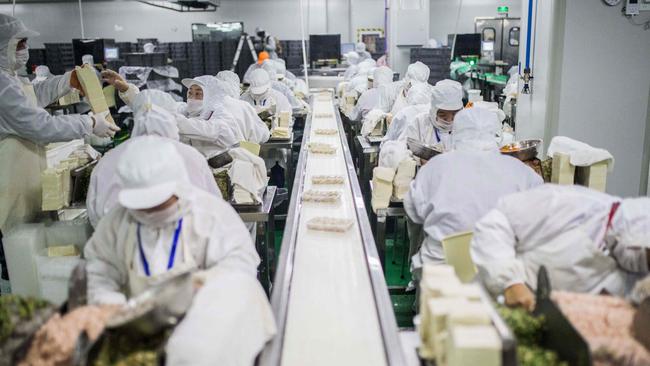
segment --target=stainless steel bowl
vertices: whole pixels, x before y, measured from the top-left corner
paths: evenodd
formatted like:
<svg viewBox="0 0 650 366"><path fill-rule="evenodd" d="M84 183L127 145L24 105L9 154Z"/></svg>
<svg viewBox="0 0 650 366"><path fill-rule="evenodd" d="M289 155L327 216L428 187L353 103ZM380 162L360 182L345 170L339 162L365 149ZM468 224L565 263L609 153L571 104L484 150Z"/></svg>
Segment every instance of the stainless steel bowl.
<svg viewBox="0 0 650 366"><path fill-rule="evenodd" d="M528 161L536 158L538 153L538 146L542 143L542 139L534 139L530 140L524 140L506 145L500 149L502 154L512 156L522 161ZM503 148L514 148L514 151L504 151Z"/></svg>
<svg viewBox="0 0 650 366"><path fill-rule="evenodd" d="M425 160L429 160L433 157L442 153L442 152L431 146L426 145L412 138L407 138L407 144L408 148L415 156Z"/></svg>

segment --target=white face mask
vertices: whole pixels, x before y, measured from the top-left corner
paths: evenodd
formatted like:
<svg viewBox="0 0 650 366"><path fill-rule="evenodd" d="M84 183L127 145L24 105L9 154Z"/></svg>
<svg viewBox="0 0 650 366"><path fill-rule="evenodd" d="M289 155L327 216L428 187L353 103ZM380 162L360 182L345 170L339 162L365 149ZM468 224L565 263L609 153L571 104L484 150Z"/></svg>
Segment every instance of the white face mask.
<svg viewBox="0 0 650 366"><path fill-rule="evenodd" d="M435 120L434 125L439 129L445 132L450 132L452 129L453 121L447 121L436 116Z"/></svg>
<svg viewBox="0 0 650 366"><path fill-rule="evenodd" d="M200 113L203 107L203 100L193 99L188 99L187 102L187 112L191 114Z"/></svg>
<svg viewBox="0 0 650 366"><path fill-rule="evenodd" d="M14 69L17 70L21 69L25 67L29 59L29 51L28 47L25 47L24 49L16 51Z"/></svg>
<svg viewBox="0 0 650 366"><path fill-rule="evenodd" d="M129 210L129 212L136 221L145 226L154 227L162 227L174 222L181 218L182 212L180 203L178 201L170 206L162 210L151 212L146 212L139 210Z"/></svg>

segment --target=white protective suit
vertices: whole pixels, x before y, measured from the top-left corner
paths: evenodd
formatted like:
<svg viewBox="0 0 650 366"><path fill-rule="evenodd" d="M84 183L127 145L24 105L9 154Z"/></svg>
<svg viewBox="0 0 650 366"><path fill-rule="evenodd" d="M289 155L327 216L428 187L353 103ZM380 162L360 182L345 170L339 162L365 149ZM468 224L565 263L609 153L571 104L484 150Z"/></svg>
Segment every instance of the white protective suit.
<svg viewBox="0 0 650 366"><path fill-rule="evenodd" d="M235 84L223 81L213 78L206 87L208 93L204 95L204 111L213 112L225 111L233 117L236 123L231 128L237 141L235 143L246 141L261 144L267 142L270 136L269 130L265 123L260 119L255 110L250 104L237 98L238 94L238 90Z"/></svg>
<svg viewBox="0 0 650 366"><path fill-rule="evenodd" d="M406 75L403 80L391 83L381 87L380 90L380 98L379 109L386 113L390 113L394 115L401 109L407 105L406 97L408 90L413 83L428 83L430 73L430 69L424 64L418 61L408 66Z"/></svg>
<svg viewBox="0 0 650 366"><path fill-rule="evenodd" d="M88 263L88 301L92 304L124 304L128 299L144 292L154 283L166 277L189 270L206 270L205 277L209 280L217 269L249 276L254 279L260 260L246 228L234 210L225 201L191 185L183 161L172 144L147 136L129 147L118 164L117 172L124 186L119 195L119 204L100 221L95 232L86 245L84 253ZM146 213L138 208L154 207L175 195L179 200L167 208L151 213Z"/></svg>
<svg viewBox="0 0 650 366"><path fill-rule="evenodd" d="M276 114L284 111L289 112L291 120L292 110L291 105L285 96L276 90L272 89L270 77L266 70L258 69L251 74L251 87L242 95L241 99L254 107L257 113L258 113L264 110L270 110Z"/></svg>
<svg viewBox="0 0 650 366"><path fill-rule="evenodd" d="M431 89L429 85L425 83L417 83L410 88L407 94L407 106L394 115L391 123L382 142L398 140L406 141L406 135L404 132L407 126L415 121L418 115L426 113L430 110L431 102Z"/></svg>
<svg viewBox="0 0 650 366"><path fill-rule="evenodd" d="M358 42L355 46L355 51L359 56L360 61L363 61L368 59L372 59L372 57L370 53L366 51L366 44L362 42Z"/></svg>
<svg viewBox="0 0 650 366"><path fill-rule="evenodd" d="M302 107L302 105L295 96L292 91L290 87L278 80L278 78L276 70L275 61L270 59L264 61L262 67L263 70L267 71L270 79L273 90L279 91L283 95L287 98L292 108L298 108Z"/></svg>
<svg viewBox="0 0 650 366"><path fill-rule="evenodd" d="M503 197L494 209L477 222L471 247L472 257L479 270L480 277L492 293L499 294L512 284L525 283L535 289L537 285L537 275L540 265L546 266L553 289L576 292L587 292L597 294L604 290L616 296L622 296L632 289L633 281L641 275L648 273L647 258L644 249L650 247L650 198L622 199L579 186L563 186L547 184L536 189ZM621 202L609 226L608 222L615 202Z"/></svg>
<svg viewBox="0 0 650 366"><path fill-rule="evenodd" d="M345 55L345 56L348 66L343 76L344 76L344 80L347 81L351 80L356 74L358 69L358 65L360 61L359 53L358 55L356 52L350 52Z"/></svg>
<svg viewBox="0 0 650 366"><path fill-rule="evenodd" d="M452 148L452 126L437 122L437 113L438 109L449 110L451 111L463 109L462 96L462 86L457 82L449 80L444 80L437 83L432 89L431 108L429 112L418 115L406 128L403 138L407 139L411 138L430 146L441 146L445 152Z"/></svg>
<svg viewBox="0 0 650 366"><path fill-rule="evenodd" d="M265 294L258 281L249 275L222 270L218 266L212 277L198 292L191 307L182 321L175 329L166 346L167 357L166 362L171 366L254 365L256 357L276 332L274 317Z"/></svg>
<svg viewBox="0 0 650 366"><path fill-rule="evenodd" d="M112 149L102 157L92 172L86 200L86 204L89 220L93 227L97 227L99 220L107 214L117 203L117 196L122 187L121 181L117 175L117 165L127 148L141 139L141 136L158 136L164 141L170 141L174 146L190 172L190 182L195 186L221 198L220 192L205 158L195 149L185 144L178 142L179 136L174 115L170 113L173 109L175 102L168 94L157 90L145 90L139 94L132 103L134 111L134 126L132 138ZM145 103L152 103L154 107L147 108ZM160 111L159 106L165 110Z"/></svg>
<svg viewBox="0 0 650 366"><path fill-rule="evenodd" d="M37 36L39 34L26 28L22 22L8 15L0 14L0 168L2 172L0 180L0 231L6 232L15 224L33 221L41 210L41 172L45 167L45 157L43 148L45 144L83 138L92 134L94 121L87 115L66 115L52 116L43 108L71 91L70 82L71 73L52 77L33 85L26 79L17 76L16 71L25 65L16 61L16 46L21 39Z"/></svg>
<svg viewBox="0 0 650 366"><path fill-rule="evenodd" d="M424 263L444 263L444 255L441 243L443 238L460 232L472 230L476 222L485 214L496 206L498 199L508 194L523 191L542 184L542 178L526 165L514 158L500 154L493 135L498 126L495 114L479 109L470 109L459 112L454 127L457 131L455 137L459 144L456 150L432 158L418 173L404 201L404 207L410 219L417 224L422 224L425 235L421 248L412 259L412 270L415 278L419 280L420 270ZM489 150L484 149L488 143L492 144Z"/></svg>
<svg viewBox="0 0 650 366"><path fill-rule="evenodd" d="M350 120L357 121L363 119L369 111L378 107L380 95L380 88L384 85L391 83L393 79L393 71L389 68L385 66L376 68L373 72L373 77L372 88L368 89L362 93L349 117Z"/></svg>

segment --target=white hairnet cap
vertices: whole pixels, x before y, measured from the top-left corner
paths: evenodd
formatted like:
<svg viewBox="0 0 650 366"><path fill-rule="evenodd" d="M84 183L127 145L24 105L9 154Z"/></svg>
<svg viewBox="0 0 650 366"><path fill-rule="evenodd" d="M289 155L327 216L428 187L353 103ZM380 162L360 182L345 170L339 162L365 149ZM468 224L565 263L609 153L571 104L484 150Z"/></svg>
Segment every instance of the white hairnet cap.
<svg viewBox="0 0 650 366"><path fill-rule="evenodd" d="M137 94L130 105L134 115L148 111L150 104L156 105L171 113L176 113L176 101L167 93L159 90L151 89L146 89Z"/></svg>
<svg viewBox="0 0 650 366"><path fill-rule="evenodd" d="M25 26L23 22L19 20L14 17L4 14L0 14L0 48L4 48L8 44L9 40L14 39L21 39L35 37L40 35L39 33L29 29Z"/></svg>
<svg viewBox="0 0 650 366"><path fill-rule="evenodd" d="M134 118L134 125L132 133L133 137L148 135L155 135L172 139L179 140L179 132L176 120L174 115L176 107L176 101L168 94L159 90L147 89L137 94L133 101L131 106L133 110Z"/></svg>
<svg viewBox="0 0 650 366"><path fill-rule="evenodd" d="M364 76L357 76L350 82L351 84L351 89L355 90L356 92L360 94L364 92L364 91L368 89L368 81L366 77Z"/></svg>
<svg viewBox="0 0 650 366"><path fill-rule="evenodd" d="M40 65L36 67L35 71L36 79L40 80L44 80L48 77L52 75L51 74L49 67L45 65Z"/></svg>
<svg viewBox="0 0 650 366"><path fill-rule="evenodd" d="M281 59L273 60L273 61L276 71L276 77L280 80L284 78L286 73L286 65L284 62L280 62Z"/></svg>
<svg viewBox="0 0 650 366"><path fill-rule="evenodd" d="M351 65L355 65L359 63L360 56L359 55L359 54L353 51L352 52L348 52L345 56L347 62Z"/></svg>
<svg viewBox="0 0 650 366"><path fill-rule="evenodd" d="M89 54L87 54L82 56L82 64L85 64L94 65L94 59L93 55Z"/></svg>
<svg viewBox="0 0 650 366"><path fill-rule="evenodd" d="M143 49L145 53L153 53L155 50L156 46L152 43L147 43L143 45Z"/></svg>
<svg viewBox="0 0 650 366"><path fill-rule="evenodd" d="M357 42L355 46L355 50L357 53L361 53L366 51L366 44L362 42Z"/></svg>
<svg viewBox="0 0 650 366"><path fill-rule="evenodd" d="M393 169L397 169L399 165L402 161L410 156L406 143L403 141L385 141L381 149L378 165L381 167L387 167Z"/></svg>
<svg viewBox="0 0 650 366"><path fill-rule="evenodd" d="M407 81L424 82L428 82L430 71L429 67L419 61L416 62L408 66L405 78Z"/></svg>
<svg viewBox="0 0 650 366"><path fill-rule="evenodd" d="M503 122L504 121L506 117L505 112L498 107L498 103L496 102L492 102L478 101L473 103L473 107L476 108L482 108L490 111L496 114L499 122Z"/></svg>
<svg viewBox="0 0 650 366"><path fill-rule="evenodd" d="M146 136L130 143L118 163L117 172L123 187L118 196L119 203L126 208L136 210L153 208L165 202L178 192L178 186L189 181L186 167L182 158L170 140L155 136Z"/></svg>
<svg viewBox="0 0 650 366"><path fill-rule="evenodd" d="M615 233L619 243L628 247L633 247L650 248L650 198L645 197L633 198L623 200L612 222L612 229Z"/></svg>
<svg viewBox="0 0 650 366"><path fill-rule="evenodd" d="M373 73L373 86L376 87L390 83L393 81L393 72L388 66L382 66L375 69Z"/></svg>
<svg viewBox="0 0 650 366"><path fill-rule="evenodd" d="M241 85L241 81L238 75L232 71L228 70L224 70L219 72L216 74L217 79L236 84L237 84L238 87L240 83Z"/></svg>
<svg viewBox="0 0 650 366"><path fill-rule="evenodd" d="M210 76L208 81L203 81L206 85L204 89L203 107L202 114L202 118L208 118L207 114L211 113L217 109L223 104L224 98L232 92L232 84L231 84ZM263 72L263 70L258 70Z"/></svg>
<svg viewBox="0 0 650 366"><path fill-rule="evenodd" d="M269 73L265 70L261 69L256 69L251 73L250 80L250 90L253 95L261 95L267 92L271 87L271 81Z"/></svg>
<svg viewBox="0 0 650 366"><path fill-rule="evenodd" d="M479 108L464 109L457 113L454 119L452 130L452 136L455 149L485 150L489 151L498 149L498 145L496 139L496 133L500 130L500 125L497 119L496 114L485 109Z"/></svg>
<svg viewBox="0 0 650 366"><path fill-rule="evenodd" d="M415 83L408 91L406 96L407 102L410 105L428 104L431 103L431 86L427 83Z"/></svg>
<svg viewBox="0 0 650 366"><path fill-rule="evenodd" d="M461 110L464 106L462 100L463 95L462 84L448 79L437 82L433 89L433 107L437 109L452 111Z"/></svg>
<svg viewBox="0 0 650 366"><path fill-rule="evenodd" d="M181 82L185 87L189 89L192 85L195 85L203 89L212 76L208 75L198 76L200 77L190 78L185 78L181 80Z"/></svg>
<svg viewBox="0 0 650 366"><path fill-rule="evenodd" d="M266 71L269 74L270 80L276 80L277 78L276 73L277 75L276 68L274 64L274 62L270 59L266 59L262 64L262 69Z"/></svg>

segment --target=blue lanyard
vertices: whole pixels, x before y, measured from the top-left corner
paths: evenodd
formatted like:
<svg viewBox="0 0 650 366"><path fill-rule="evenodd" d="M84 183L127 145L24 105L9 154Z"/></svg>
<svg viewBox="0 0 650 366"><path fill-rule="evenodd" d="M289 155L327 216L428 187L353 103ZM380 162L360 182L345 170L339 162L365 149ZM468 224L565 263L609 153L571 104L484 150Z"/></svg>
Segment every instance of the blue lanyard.
<svg viewBox="0 0 650 366"><path fill-rule="evenodd" d="M440 136L439 135L438 130L435 126L434 129L434 131L436 136L437 142L441 142Z"/></svg>
<svg viewBox="0 0 650 366"><path fill-rule="evenodd" d="M175 255L180 233L181 232L182 224L183 219L181 218L178 223L177 228L175 229L171 251L167 267L167 271L173 268L175 260ZM137 229L137 235L139 252L141 260L143 265L144 271L147 277L151 276L148 262L145 255L143 250L140 231L141 226L142 225L138 224Z"/></svg>

